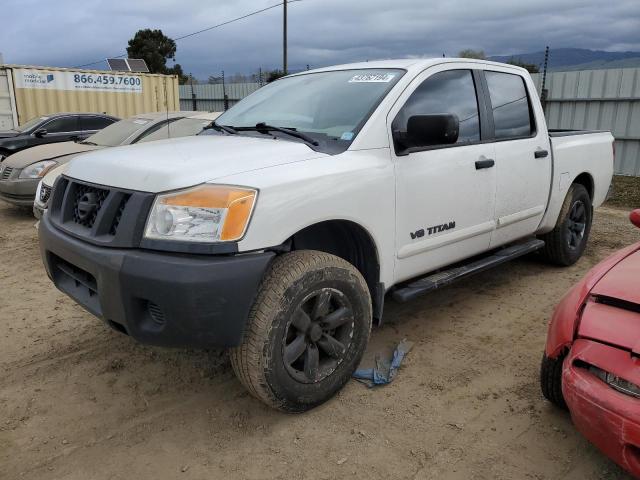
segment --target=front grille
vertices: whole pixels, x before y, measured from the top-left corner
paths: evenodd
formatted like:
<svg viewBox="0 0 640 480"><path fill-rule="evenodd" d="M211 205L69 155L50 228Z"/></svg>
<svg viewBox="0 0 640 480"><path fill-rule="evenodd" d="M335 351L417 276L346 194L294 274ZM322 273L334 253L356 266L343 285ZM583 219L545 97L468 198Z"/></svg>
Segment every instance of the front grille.
<svg viewBox="0 0 640 480"><path fill-rule="evenodd" d="M74 193L73 216L74 222L87 228L92 228L105 200L109 194L108 190L102 189L78 183Z"/></svg>
<svg viewBox="0 0 640 480"><path fill-rule="evenodd" d="M4 180L8 179L10 176L13 170L13 167L9 167L7 166L2 170L2 174L1 179Z"/></svg>
<svg viewBox="0 0 640 480"><path fill-rule="evenodd" d="M154 194L143 192L132 191L91 184L62 176L56 182L51 190L48 205L50 221L59 228L73 235L98 245L129 248L138 247L141 240L145 222L154 198Z"/></svg>
<svg viewBox="0 0 640 480"><path fill-rule="evenodd" d="M50 197L52 189L51 187L43 184L41 186L39 199L41 203L42 203L46 205Z"/></svg>

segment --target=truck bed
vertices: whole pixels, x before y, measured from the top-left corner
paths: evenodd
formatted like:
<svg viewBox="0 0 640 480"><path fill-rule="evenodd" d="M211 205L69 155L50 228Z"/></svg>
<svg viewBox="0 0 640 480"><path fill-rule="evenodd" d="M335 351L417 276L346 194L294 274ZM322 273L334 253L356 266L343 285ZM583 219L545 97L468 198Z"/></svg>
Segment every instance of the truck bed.
<svg viewBox="0 0 640 480"><path fill-rule="evenodd" d="M560 129L549 129L548 132L550 138L569 136L581 135L597 133L610 133L605 130L582 130Z"/></svg>

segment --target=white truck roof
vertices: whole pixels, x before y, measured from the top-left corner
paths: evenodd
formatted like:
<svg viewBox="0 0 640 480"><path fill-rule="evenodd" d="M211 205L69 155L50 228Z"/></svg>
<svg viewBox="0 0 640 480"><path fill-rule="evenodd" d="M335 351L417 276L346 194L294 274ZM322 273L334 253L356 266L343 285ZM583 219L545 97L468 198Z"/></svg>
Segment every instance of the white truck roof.
<svg viewBox="0 0 640 480"><path fill-rule="evenodd" d="M456 58L435 57L431 58L414 58L398 59L380 60L361 62L324 67L316 69L297 73L289 76L303 75L307 73L311 73L340 70L361 69L367 68L372 69L394 68L403 69L410 71L421 71L431 66L446 63L457 63L461 62L470 63L476 63L488 66L510 67L525 72L525 69L513 65L485 60L465 58Z"/></svg>

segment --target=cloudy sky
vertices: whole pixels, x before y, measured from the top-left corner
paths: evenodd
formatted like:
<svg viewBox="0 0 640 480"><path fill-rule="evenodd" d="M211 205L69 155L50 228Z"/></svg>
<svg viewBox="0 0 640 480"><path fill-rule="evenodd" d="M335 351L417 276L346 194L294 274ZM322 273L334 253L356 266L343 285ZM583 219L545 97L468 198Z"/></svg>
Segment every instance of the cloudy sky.
<svg viewBox="0 0 640 480"><path fill-rule="evenodd" d="M453 56L463 48L484 49L488 55L511 54L544 50L544 46L589 48L613 51L640 51L640 2L636 0L538 0L530 3L518 0L301 0L289 6L289 63L292 70L360 60L412 56ZM0 30L0 50L6 63L64 66L76 66L124 53L129 38L140 28L161 28L166 35L175 38L275 4L282 0L94 0L90 1L60 0L2 0L2 26ZM224 69L227 74L238 72L246 73L281 66L282 56L282 8L278 7L243 20L179 41L176 61L200 79Z"/></svg>

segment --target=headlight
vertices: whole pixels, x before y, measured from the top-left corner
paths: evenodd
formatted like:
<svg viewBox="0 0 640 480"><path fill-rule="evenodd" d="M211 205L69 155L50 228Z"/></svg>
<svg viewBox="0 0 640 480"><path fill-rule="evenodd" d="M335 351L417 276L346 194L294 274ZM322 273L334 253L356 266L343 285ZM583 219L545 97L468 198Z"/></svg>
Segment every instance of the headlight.
<svg viewBox="0 0 640 480"><path fill-rule="evenodd" d="M24 168L21 172L19 176L20 179L37 178L41 178L49 171L57 165L57 162L50 160L46 161L43 161L32 164Z"/></svg>
<svg viewBox="0 0 640 480"><path fill-rule="evenodd" d="M200 242L215 242L234 241L240 239L244 234L250 218L257 195L257 190L230 186L205 184L188 190L158 195L155 200L145 228L145 237L153 239Z"/></svg>

